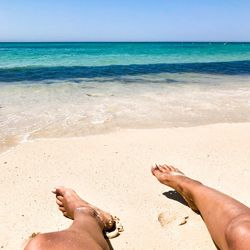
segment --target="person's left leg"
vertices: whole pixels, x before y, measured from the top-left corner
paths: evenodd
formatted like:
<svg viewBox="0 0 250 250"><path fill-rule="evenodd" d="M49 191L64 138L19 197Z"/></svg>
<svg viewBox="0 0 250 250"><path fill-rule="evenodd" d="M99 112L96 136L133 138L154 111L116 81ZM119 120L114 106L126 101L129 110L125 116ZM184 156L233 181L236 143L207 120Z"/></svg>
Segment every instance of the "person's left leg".
<svg viewBox="0 0 250 250"><path fill-rule="evenodd" d="M71 226L67 229L62 231L49 233L40 234L31 240L25 248L25 250L42 250L44 249L49 250L53 249L54 250L64 250L68 249L72 250L85 249L110 249L104 237L103 232L104 230L109 231L114 225L114 221L111 215L91 205L80 198L73 190L62 187L60 187L53 191L56 195L57 201L56 201L59 206L59 210L62 211L63 215L69 218L74 220Z"/></svg>

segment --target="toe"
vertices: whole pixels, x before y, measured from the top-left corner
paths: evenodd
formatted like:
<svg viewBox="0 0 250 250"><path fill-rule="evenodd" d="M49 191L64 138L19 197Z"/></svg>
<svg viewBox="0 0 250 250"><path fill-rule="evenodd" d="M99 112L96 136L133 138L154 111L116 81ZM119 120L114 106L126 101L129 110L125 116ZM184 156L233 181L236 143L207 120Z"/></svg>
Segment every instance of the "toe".
<svg viewBox="0 0 250 250"><path fill-rule="evenodd" d="M57 205L62 206L63 206L63 202L57 199L56 201Z"/></svg>
<svg viewBox="0 0 250 250"><path fill-rule="evenodd" d="M59 210L64 213L65 212L66 212L65 208L61 206L59 206Z"/></svg>
<svg viewBox="0 0 250 250"><path fill-rule="evenodd" d="M161 172L165 172L166 170L167 169L163 166L165 165L158 165L158 167Z"/></svg>
<svg viewBox="0 0 250 250"><path fill-rule="evenodd" d="M163 169L164 167L165 172L169 172L171 170L169 166L166 164L162 165Z"/></svg>
<svg viewBox="0 0 250 250"><path fill-rule="evenodd" d="M158 165L155 164L155 166L152 166L151 169L152 174L155 175L154 173L157 171L159 171Z"/></svg>
<svg viewBox="0 0 250 250"><path fill-rule="evenodd" d="M60 187L56 187L53 191L55 191L52 193L54 193L58 196L64 196L67 190L68 189L63 186L58 186Z"/></svg>
<svg viewBox="0 0 250 250"><path fill-rule="evenodd" d="M63 201L64 197L60 195L57 195L56 198L57 200L62 201Z"/></svg>
<svg viewBox="0 0 250 250"><path fill-rule="evenodd" d="M66 211L62 213L64 214L63 215L68 218L69 218L69 217Z"/></svg>
<svg viewBox="0 0 250 250"><path fill-rule="evenodd" d="M158 167L160 171L164 174L168 174L170 170L169 169L167 165L165 164L163 165L159 165Z"/></svg>
<svg viewBox="0 0 250 250"><path fill-rule="evenodd" d="M175 167L174 167L171 165L169 165L169 167L171 171L175 171L176 170Z"/></svg>
<svg viewBox="0 0 250 250"><path fill-rule="evenodd" d="M184 175L184 173L177 168L176 168L172 166L174 172L175 171L176 172Z"/></svg>
<svg viewBox="0 0 250 250"><path fill-rule="evenodd" d="M158 179L162 176L162 172L160 171L159 167L152 167L151 171L154 176Z"/></svg>
<svg viewBox="0 0 250 250"><path fill-rule="evenodd" d="M167 169L167 165L165 164L161 165L162 168Z"/></svg>

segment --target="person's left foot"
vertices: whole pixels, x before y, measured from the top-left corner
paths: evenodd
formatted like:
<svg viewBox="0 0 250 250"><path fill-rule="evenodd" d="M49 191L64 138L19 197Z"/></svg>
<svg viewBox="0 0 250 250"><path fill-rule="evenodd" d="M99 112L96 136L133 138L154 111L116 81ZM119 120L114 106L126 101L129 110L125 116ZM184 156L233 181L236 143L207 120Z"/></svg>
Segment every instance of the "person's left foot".
<svg viewBox="0 0 250 250"><path fill-rule="evenodd" d="M51 191L56 195L56 202L59 206L59 210L63 213L64 216L69 218L73 220L76 209L83 208L89 208L93 209L96 215L100 220L103 225L103 229L108 232L114 225L114 220L112 216L108 213L92 205L80 198L74 190L68 188L62 187L58 187Z"/></svg>
<svg viewBox="0 0 250 250"><path fill-rule="evenodd" d="M182 172L178 169L170 165L169 165L163 164L165 165L156 165L153 167L151 169L152 174L163 184L173 188L184 198L192 210L198 212L198 209L192 198L192 196L190 190L196 188L197 185L202 185L199 182L185 176L183 172Z"/></svg>

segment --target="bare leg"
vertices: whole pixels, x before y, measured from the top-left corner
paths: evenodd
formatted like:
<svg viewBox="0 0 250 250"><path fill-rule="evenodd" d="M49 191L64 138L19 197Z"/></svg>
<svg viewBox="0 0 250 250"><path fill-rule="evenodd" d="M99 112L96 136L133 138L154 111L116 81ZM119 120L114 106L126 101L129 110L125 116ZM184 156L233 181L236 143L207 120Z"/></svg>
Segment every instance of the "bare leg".
<svg viewBox="0 0 250 250"><path fill-rule="evenodd" d="M25 250L44 250L42 249L51 250L64 250L68 249L72 250L89 249L93 250L98 249L110 249L103 235L103 230L108 230L112 228L114 223L111 215L91 205L80 198L73 190L62 187L60 187L53 191L56 195L57 200L56 201L59 206L59 210L62 211L63 215L73 220L72 225L67 229L62 231L42 234L37 235L34 239L32 239L26 247Z"/></svg>
<svg viewBox="0 0 250 250"><path fill-rule="evenodd" d="M245 250L250 249L250 209L238 201L216 190L206 186L197 181L187 177L180 171L172 166L162 165L156 166L152 168L152 173L161 183L173 188L182 195L192 209L200 212L209 231L212 238L220 249L235 249Z"/></svg>

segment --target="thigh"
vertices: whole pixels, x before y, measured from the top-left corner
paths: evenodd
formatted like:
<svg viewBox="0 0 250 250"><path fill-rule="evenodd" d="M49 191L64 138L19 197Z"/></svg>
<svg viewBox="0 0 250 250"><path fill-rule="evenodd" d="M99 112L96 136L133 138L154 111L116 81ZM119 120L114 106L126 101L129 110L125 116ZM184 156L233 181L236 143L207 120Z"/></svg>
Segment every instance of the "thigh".
<svg viewBox="0 0 250 250"><path fill-rule="evenodd" d="M25 248L25 250L85 250L83 249L90 250L88 249L94 250L109 249L109 247L107 243L104 239L101 239L101 241L97 241L86 232L87 233L81 232L81 233L69 230L63 230L65 231L56 232L41 234L38 235L29 242Z"/></svg>

